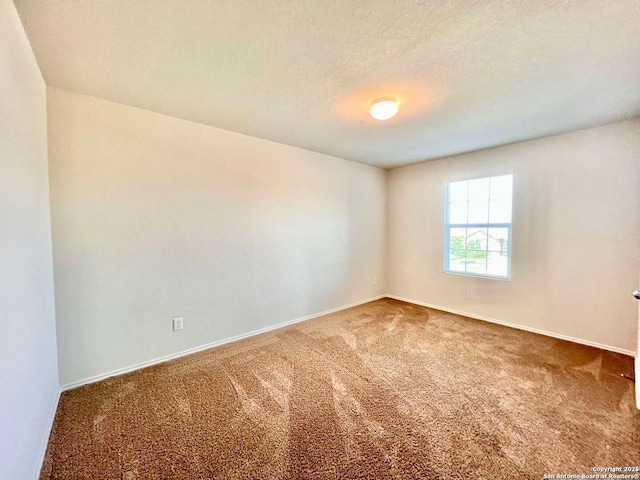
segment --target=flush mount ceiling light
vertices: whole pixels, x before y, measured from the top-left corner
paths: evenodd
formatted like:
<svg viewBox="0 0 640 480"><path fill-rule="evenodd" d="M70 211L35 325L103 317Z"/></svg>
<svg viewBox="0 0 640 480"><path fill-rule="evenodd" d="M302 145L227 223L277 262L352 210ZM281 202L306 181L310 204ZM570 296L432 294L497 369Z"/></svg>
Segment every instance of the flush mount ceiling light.
<svg viewBox="0 0 640 480"><path fill-rule="evenodd" d="M370 113L372 117L378 120L387 120L395 116L398 111L398 105L395 99L387 97L377 99L373 102L370 108Z"/></svg>

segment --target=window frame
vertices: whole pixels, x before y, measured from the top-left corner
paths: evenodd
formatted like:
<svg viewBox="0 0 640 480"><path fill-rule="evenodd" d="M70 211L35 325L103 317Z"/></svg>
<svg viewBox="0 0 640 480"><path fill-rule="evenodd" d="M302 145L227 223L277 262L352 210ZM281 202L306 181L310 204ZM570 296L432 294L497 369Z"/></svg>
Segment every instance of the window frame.
<svg viewBox="0 0 640 480"><path fill-rule="evenodd" d="M457 275L478 278L511 282L512 264L513 202L513 188L515 176L513 172L508 173L488 175L464 179L444 181L444 231L443 270L445 274ZM502 176L511 176L511 185L512 189L511 202L511 222L507 223L491 223L487 221L486 223L449 223L450 187L451 183L466 182L483 179L488 179ZM506 276L494 275L478 273L454 271L450 270L450 238L451 228L486 228L488 233L488 228L506 228L508 231L508 239L506 247L507 255L507 272ZM465 252L468 250L465 243Z"/></svg>

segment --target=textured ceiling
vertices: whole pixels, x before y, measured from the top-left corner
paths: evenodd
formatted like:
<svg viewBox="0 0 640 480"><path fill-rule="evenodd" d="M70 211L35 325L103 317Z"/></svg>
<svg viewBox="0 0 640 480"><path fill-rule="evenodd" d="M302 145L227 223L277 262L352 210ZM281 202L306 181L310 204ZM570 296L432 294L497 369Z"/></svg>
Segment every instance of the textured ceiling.
<svg viewBox="0 0 640 480"><path fill-rule="evenodd" d="M15 0L47 84L242 133L383 167L391 167L615 121L640 114L640 0L491 0L431 1L239 0ZM370 101L381 96L396 96L400 103L400 113L391 121L379 122L367 115Z"/></svg>

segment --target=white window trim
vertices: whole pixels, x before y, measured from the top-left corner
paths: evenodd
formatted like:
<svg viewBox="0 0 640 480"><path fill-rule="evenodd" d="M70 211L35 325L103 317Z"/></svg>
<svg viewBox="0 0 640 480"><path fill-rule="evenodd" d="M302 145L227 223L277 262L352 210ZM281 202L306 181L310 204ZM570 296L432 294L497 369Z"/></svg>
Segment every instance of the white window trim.
<svg viewBox="0 0 640 480"><path fill-rule="evenodd" d="M471 224L467 223L459 224L461 223L449 224L448 208L450 196L450 184L460 181L469 181L478 179L489 178L506 175L512 175L512 189L515 177L514 172L508 172L510 173L487 175L464 179L444 181L444 231L443 272L446 274L502 281L507 282L511 282L512 258L512 234L513 214L512 212L512 221L508 223L475 223ZM500 276L477 273L461 272L453 271L449 269L450 255L450 234L451 228L508 228L509 232L507 246L507 276ZM513 213L513 193L512 192L511 205Z"/></svg>

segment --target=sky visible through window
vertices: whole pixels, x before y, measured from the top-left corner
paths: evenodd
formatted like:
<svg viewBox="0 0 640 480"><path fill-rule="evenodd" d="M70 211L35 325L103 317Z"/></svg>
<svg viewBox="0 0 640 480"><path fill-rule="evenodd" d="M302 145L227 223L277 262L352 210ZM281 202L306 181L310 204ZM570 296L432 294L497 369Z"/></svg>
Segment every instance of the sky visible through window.
<svg viewBox="0 0 640 480"><path fill-rule="evenodd" d="M508 278L510 273L512 197L512 175L505 175L448 183L447 188L445 219L445 270L450 272L504 278Z"/></svg>

